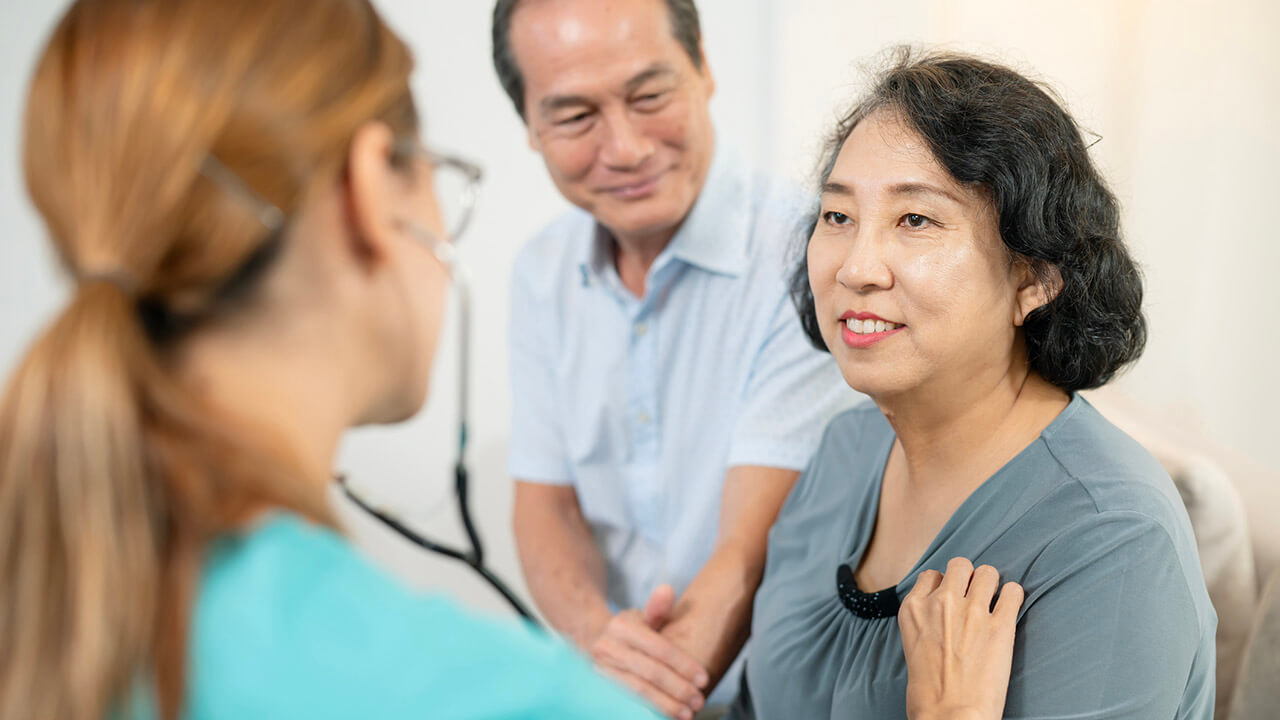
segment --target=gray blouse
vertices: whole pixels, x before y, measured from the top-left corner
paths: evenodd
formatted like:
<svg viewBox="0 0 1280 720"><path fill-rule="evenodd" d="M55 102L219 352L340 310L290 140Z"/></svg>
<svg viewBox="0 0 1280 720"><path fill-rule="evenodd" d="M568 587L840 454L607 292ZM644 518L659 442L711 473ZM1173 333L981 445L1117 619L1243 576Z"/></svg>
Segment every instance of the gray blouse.
<svg viewBox="0 0 1280 720"><path fill-rule="evenodd" d="M942 570L955 555L997 567L1003 579L1020 582L1028 593L1019 617L1005 718L1191 718L1211 720L1214 703L1216 617L1208 598L1188 517L1169 476L1142 447L1103 418L1089 403L1077 395L1041 435L966 499L901 583L880 593L862 594L842 565L856 568L873 530L884 466L894 439L892 427L870 402L837 416L829 425L817 454L790 494L770 535L765 576L756 596L745 674L729 718L781 720L820 718L905 718L906 669L895 607L924 569Z"/></svg>

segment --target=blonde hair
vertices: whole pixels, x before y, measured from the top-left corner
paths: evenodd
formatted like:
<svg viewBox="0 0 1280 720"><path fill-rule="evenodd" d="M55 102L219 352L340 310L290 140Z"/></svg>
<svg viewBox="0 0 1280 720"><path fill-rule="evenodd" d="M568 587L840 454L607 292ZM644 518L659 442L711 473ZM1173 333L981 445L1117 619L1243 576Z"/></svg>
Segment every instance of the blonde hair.
<svg viewBox="0 0 1280 720"><path fill-rule="evenodd" d="M206 171L213 162L289 216L317 183L335 179L355 131L367 121L380 120L398 134L416 133L417 120L409 89L410 53L365 0L80 0L71 6L48 41L32 80L26 114L24 163L27 185L62 262L80 283L69 305L36 342L10 380L0 407L0 718L98 720L129 703L135 687L154 688L162 717L176 718L182 703L187 627L204 545L264 504L284 507L329 522L324 493L293 472L291 458L243 429L237 435L174 381L167 359L186 332L236 308L283 238L264 226L252 203Z"/></svg>

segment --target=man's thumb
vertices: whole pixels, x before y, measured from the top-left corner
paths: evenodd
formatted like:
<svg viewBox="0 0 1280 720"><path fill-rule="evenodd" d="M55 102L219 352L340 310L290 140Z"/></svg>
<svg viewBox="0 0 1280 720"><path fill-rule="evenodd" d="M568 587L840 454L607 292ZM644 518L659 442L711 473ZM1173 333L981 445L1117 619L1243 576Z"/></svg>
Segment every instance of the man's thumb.
<svg viewBox="0 0 1280 720"><path fill-rule="evenodd" d="M666 625L674 608L676 597L675 591L670 585L662 584L655 589L646 603L643 612L644 621L653 630L659 630Z"/></svg>

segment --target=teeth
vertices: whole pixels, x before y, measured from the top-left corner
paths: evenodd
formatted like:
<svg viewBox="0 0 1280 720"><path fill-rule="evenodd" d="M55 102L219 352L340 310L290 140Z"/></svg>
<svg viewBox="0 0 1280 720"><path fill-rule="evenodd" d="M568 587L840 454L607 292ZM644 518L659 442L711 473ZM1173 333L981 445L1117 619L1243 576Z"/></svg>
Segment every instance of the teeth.
<svg viewBox="0 0 1280 720"><path fill-rule="evenodd" d="M855 334L870 334L887 332L902 327L900 324L878 320L867 320L865 321L852 318L845 321L848 329Z"/></svg>

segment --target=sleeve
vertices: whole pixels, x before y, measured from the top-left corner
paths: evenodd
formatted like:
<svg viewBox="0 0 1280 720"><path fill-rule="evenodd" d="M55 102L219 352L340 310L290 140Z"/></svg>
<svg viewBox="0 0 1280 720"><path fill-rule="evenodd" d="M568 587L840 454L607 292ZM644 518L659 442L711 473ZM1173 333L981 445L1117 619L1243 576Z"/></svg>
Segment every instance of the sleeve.
<svg viewBox="0 0 1280 720"><path fill-rule="evenodd" d="M437 655L428 671L431 681L415 673L401 672L397 682L421 688L421 696L398 707L387 707L385 713L369 712L366 717L441 717L474 720L494 718L544 718L548 720L596 720L600 718L618 718L624 720L658 720L659 716L636 696L597 673L581 656L557 637L518 622L475 617L454 607L426 621L436 648L405 645L406 658L431 651ZM439 713L428 711L438 707Z"/></svg>
<svg viewBox="0 0 1280 720"><path fill-rule="evenodd" d="M733 431L728 462L729 467L749 465L802 470L808 463L830 419L837 413L851 406L862 397L847 386L831 356L813 349L804 333L784 287L771 315L768 328L753 360L742 395L742 408Z"/></svg>
<svg viewBox="0 0 1280 720"><path fill-rule="evenodd" d="M512 276L509 339L509 364L511 403L510 440L508 471L512 477L522 480L549 484L566 485L572 482L557 408L554 363L553 308L549 301L537 297L529 281L531 258L523 252L516 262Z"/></svg>
<svg viewBox="0 0 1280 720"><path fill-rule="evenodd" d="M1212 717L1212 681L1208 682L1207 695L1193 704L1204 712L1178 715L1189 683L1201 669L1192 665L1214 662L1198 654L1203 634L1214 629L1203 627L1174 542L1164 527L1145 514L1113 510L1093 516L1052 541L1029 568L1023 583L1029 594L1020 616L1005 718L1139 718Z"/></svg>
<svg viewBox="0 0 1280 720"><path fill-rule="evenodd" d="M363 559L341 540L307 529L285 551L263 558L238 575L242 582L224 586L217 618L217 628L205 626L193 669L207 681L198 683L189 708L191 717L282 718L320 720L354 718L448 718L456 720L511 718L657 720L657 715L632 694L596 673L585 660L558 638L517 621L482 617L461 609L446 598L409 589Z"/></svg>

